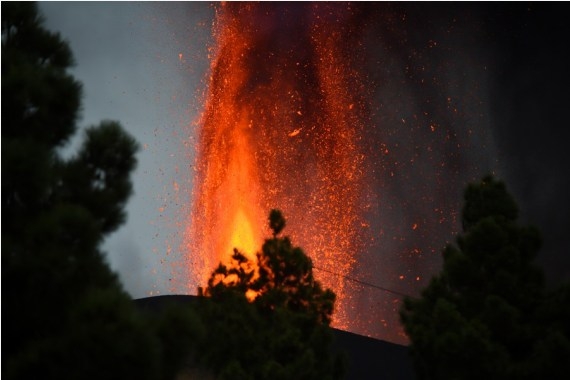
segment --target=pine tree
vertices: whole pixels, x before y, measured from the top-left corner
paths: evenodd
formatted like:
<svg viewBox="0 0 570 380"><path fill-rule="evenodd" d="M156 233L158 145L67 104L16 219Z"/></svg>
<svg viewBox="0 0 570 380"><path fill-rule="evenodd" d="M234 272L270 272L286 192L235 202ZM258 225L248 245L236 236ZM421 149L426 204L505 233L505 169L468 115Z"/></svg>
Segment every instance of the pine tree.
<svg viewBox="0 0 570 380"><path fill-rule="evenodd" d="M518 207L503 183L488 175L480 183L469 185L466 190L463 217L464 232L457 239L457 245L448 245L443 252L444 265L441 273L434 277L418 299L407 298L401 311L401 318L411 342L410 348L419 378L424 379L474 379L489 378L514 379L561 378L568 375L567 359L552 363L552 359L570 354L568 321L570 316L567 305L554 303L555 298L568 300L568 290L563 288L551 294L545 289L543 272L533 261L539 251L541 240L538 230L533 227L520 226L517 222Z"/></svg>
<svg viewBox="0 0 570 380"><path fill-rule="evenodd" d="M278 236L285 226L285 220L279 210L272 210L268 221L274 237L265 240L256 262L252 262L235 249L230 266L221 264L213 273L205 290L199 290L203 297L201 310L202 318L207 327L209 338L201 352L204 366L217 369L219 378L258 379L326 379L341 378L344 370L341 356L331 352L332 334L329 327L333 311L335 296L331 290L325 289L313 277L311 259L298 247L294 247L289 238Z"/></svg>
<svg viewBox="0 0 570 380"><path fill-rule="evenodd" d="M2 376L8 379L54 378L61 379L123 379L127 378L154 379L159 376L160 342L134 308L130 299L107 264L100 247L104 237L118 228L125 220L125 205L132 191L130 176L135 167L138 144L116 122L107 121L86 130L83 143L76 154L68 159L61 158L60 151L75 133L81 102L81 84L67 72L73 63L72 51L59 34L46 30L35 3L2 2L2 178Z"/></svg>

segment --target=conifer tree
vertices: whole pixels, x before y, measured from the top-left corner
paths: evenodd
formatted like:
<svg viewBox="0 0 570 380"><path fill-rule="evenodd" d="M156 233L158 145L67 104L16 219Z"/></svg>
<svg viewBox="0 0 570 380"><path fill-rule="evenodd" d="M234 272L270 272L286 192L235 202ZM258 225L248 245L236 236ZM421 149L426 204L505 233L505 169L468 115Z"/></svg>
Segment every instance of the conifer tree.
<svg viewBox="0 0 570 380"><path fill-rule="evenodd" d="M331 290L323 288L313 277L311 259L298 247L293 246L289 238L279 236L285 225L285 220L279 210L271 210L268 224L272 230L272 238L266 239L255 263L235 249L230 265L221 264L210 277L207 288L199 291L203 296L201 312L209 337L204 348L201 352L204 365L218 370L217 375L224 379L289 379L293 378L312 379L328 379L341 378L344 370L341 356L331 351L332 335L329 326L333 311L335 296Z"/></svg>
<svg viewBox="0 0 570 380"><path fill-rule="evenodd" d="M465 202L462 215L464 231L457 239L457 245L448 245L443 252L444 262L442 272L434 277L418 299L406 298L401 313L401 319L411 342L410 350L420 379L471 379L492 378L509 379L566 378L570 369L566 358L570 357L568 286L549 293L545 287L542 270L533 262L542 242L537 228L518 225L518 207L502 182L488 175L479 184L470 184L465 191Z"/></svg>
<svg viewBox="0 0 570 380"><path fill-rule="evenodd" d="M138 145L115 121L105 121L86 130L83 144L71 158L65 160L59 152L76 132L81 100L81 85L68 71L73 63L72 51L59 34L46 30L34 2L2 2L2 307L2 377L8 379L123 379L127 378L156 379L160 374L160 341L133 307L132 302L107 264L101 247L104 237L118 228L125 221L125 205L132 191L130 175L135 168Z"/></svg>

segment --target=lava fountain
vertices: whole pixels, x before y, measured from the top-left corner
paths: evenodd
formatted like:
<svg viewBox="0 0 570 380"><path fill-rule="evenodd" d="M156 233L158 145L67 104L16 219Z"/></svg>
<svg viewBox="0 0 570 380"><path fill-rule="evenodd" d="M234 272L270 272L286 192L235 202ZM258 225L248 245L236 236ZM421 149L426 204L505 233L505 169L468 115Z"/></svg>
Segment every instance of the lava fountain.
<svg viewBox="0 0 570 380"><path fill-rule="evenodd" d="M276 4L226 3L218 7L214 26L215 46L212 52L211 72L205 108L201 121L191 221L187 230L187 251L197 259L193 269L196 283L203 284L217 264L228 260L235 246L252 258L267 235L267 214L272 207L282 210L289 223L285 232L313 259L318 279L337 293L334 326L351 329L350 296L345 290L345 282L355 263L367 225L363 217L365 206L365 157L360 145L367 108L362 80L357 70L358 33L352 26L358 15L348 4Z"/></svg>

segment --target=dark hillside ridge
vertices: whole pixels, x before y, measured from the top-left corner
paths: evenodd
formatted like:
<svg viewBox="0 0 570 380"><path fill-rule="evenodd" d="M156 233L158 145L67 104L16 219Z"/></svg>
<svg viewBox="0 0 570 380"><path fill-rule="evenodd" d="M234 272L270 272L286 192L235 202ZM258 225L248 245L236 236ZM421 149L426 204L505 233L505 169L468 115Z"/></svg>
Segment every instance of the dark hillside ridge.
<svg viewBox="0 0 570 380"><path fill-rule="evenodd" d="M346 380L411 380L415 379L411 360L408 354L408 347L363 336L342 330L332 329L335 337L334 349L345 352L348 360L348 366L346 376ZM197 297L189 295L164 295L133 300L141 311L153 313L160 311L169 303L184 304L192 304L196 302Z"/></svg>

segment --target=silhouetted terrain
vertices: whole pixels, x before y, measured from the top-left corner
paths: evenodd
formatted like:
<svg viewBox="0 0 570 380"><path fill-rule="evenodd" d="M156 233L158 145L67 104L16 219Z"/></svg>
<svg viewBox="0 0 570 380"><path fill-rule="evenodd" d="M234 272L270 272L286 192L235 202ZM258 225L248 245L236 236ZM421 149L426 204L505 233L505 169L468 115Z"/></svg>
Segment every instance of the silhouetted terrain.
<svg viewBox="0 0 570 380"><path fill-rule="evenodd" d="M367 337L333 328L335 339L334 348L345 352L348 362L346 380L364 380L368 379L383 380L403 380L415 378L411 361L408 355L408 350L406 346L396 344ZM138 299L134 300L136 305L145 312L156 313L170 303L183 304L193 304L198 297L189 295L165 295Z"/></svg>

